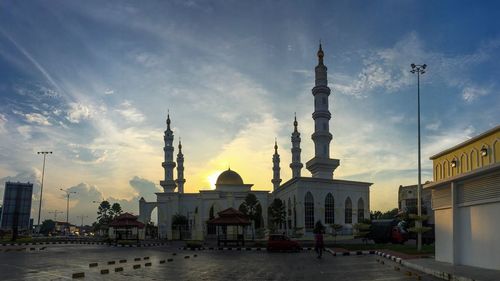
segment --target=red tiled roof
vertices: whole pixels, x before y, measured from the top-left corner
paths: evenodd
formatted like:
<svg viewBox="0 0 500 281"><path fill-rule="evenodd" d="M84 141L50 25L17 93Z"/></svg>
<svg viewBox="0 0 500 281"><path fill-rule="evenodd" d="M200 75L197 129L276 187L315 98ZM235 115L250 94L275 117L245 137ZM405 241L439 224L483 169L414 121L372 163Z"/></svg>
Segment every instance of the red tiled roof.
<svg viewBox="0 0 500 281"><path fill-rule="evenodd" d="M115 218L110 224L110 226L115 227L131 227L144 228L145 224L141 222L137 221L138 217L133 215L129 213L124 213Z"/></svg>
<svg viewBox="0 0 500 281"><path fill-rule="evenodd" d="M250 224L250 222L246 215L245 215L241 212L233 208L228 208L218 213L219 217L213 219L208 221L208 224L223 225L246 225Z"/></svg>

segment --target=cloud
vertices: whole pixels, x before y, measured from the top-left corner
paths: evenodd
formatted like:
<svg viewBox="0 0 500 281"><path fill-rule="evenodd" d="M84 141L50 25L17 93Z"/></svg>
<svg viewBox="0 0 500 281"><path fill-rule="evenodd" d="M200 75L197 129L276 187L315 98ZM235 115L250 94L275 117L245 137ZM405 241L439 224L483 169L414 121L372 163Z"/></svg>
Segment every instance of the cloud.
<svg viewBox="0 0 500 281"><path fill-rule="evenodd" d="M78 144L69 144L70 150L72 153L74 158L78 163L89 164L95 164L100 163L106 160L108 155L107 150L101 149L95 149Z"/></svg>
<svg viewBox="0 0 500 281"><path fill-rule="evenodd" d="M6 125L8 120L7 119L5 115L0 113L0 133L5 133L6 131Z"/></svg>
<svg viewBox="0 0 500 281"><path fill-rule="evenodd" d="M489 94L491 92L488 89L479 87L467 86L462 91L462 97L465 102L470 103L482 96L485 96Z"/></svg>
<svg viewBox="0 0 500 281"><path fill-rule="evenodd" d="M116 92L115 91L111 89L108 89L104 91L104 94L107 95L112 95Z"/></svg>
<svg viewBox="0 0 500 281"><path fill-rule="evenodd" d="M430 83L434 81L443 82L449 87L458 87L462 89L462 97L466 102L470 102L489 93L491 89L483 88L474 86L470 77L470 68L487 61L500 45L500 40L492 40L482 45L472 53L452 56L439 52L427 50L416 32L412 32L395 43L392 48L371 49L362 51L360 55L362 68L357 74L351 75L347 73L341 73L333 72L330 79L333 83L333 89L342 94L363 98L377 90L391 93L398 92L404 88L415 84L415 77L410 72L410 62L428 62L428 72L432 74L426 75L425 80Z"/></svg>
<svg viewBox="0 0 500 281"><path fill-rule="evenodd" d="M91 118L93 114L93 110L90 106L79 103L71 102L73 103L69 103L69 110L68 108L66 119L72 123L79 123L83 120L86 120Z"/></svg>
<svg viewBox="0 0 500 281"><path fill-rule="evenodd" d="M25 117L27 122L39 125L48 126L52 125L48 120L48 118L38 113L28 113L30 114L26 114Z"/></svg>
<svg viewBox="0 0 500 281"><path fill-rule="evenodd" d="M117 112L129 122L137 123L141 123L145 120L145 116L137 109L133 107L130 101L124 101L121 105L119 109L116 109Z"/></svg>
<svg viewBox="0 0 500 281"><path fill-rule="evenodd" d="M130 186L135 190L136 194L137 192L136 198L144 197L147 201L155 200L156 196L155 195L156 192L160 192L160 190L157 185L153 182L149 180L135 176L129 181Z"/></svg>

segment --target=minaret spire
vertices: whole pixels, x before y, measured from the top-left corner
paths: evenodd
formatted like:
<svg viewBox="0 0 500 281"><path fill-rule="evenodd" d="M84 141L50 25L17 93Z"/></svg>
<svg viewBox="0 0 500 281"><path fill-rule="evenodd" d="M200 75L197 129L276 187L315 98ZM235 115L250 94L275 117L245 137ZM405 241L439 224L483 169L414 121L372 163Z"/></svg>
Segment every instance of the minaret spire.
<svg viewBox="0 0 500 281"><path fill-rule="evenodd" d="M315 125L315 130L312 136L315 147L315 157L306 163L306 167L311 173L313 178L321 178L332 179L334 170L339 166L339 159L330 159L330 143L332 139L332 135L329 131L329 121L331 118L331 114L329 110L328 99L330 92L330 88L328 87L327 72L327 68L323 62L324 53L320 41L319 49L317 53L318 59L318 64L315 68L315 87L311 90L314 97L314 111L312 115Z"/></svg>
<svg viewBox="0 0 500 281"><path fill-rule="evenodd" d="M184 193L184 184L186 181L184 178L184 164L183 166L184 161L184 157L182 153L182 148L181 139L179 138L178 150L177 159L177 180L175 181L177 185L179 194L180 193Z"/></svg>
<svg viewBox="0 0 500 281"><path fill-rule="evenodd" d="M301 157L300 155L301 151L300 144L301 140L299 131L298 130L298 123L295 114L294 121L294 130L291 136L292 148L291 147L292 157L292 164L291 162L290 167L292 170L292 178L300 177L301 175L301 170L303 166L301 162Z"/></svg>
<svg viewBox="0 0 500 281"><path fill-rule="evenodd" d="M167 127L164 133L164 141L165 145L163 149L164 151L164 162L161 164L164 169L164 180L160 181L160 185L164 188L164 192L174 192L176 185L173 179L173 171L176 165L176 164L173 160L173 150L174 152L173 142L174 136L170 126L171 121L168 112L166 121Z"/></svg>
<svg viewBox="0 0 500 281"><path fill-rule="evenodd" d="M278 150L277 140L275 138L275 142L274 149L275 151L273 157L273 178L271 181L273 185L273 191L276 191L279 187L282 180L280 177L280 165L279 167L280 161L280 157L277 150Z"/></svg>

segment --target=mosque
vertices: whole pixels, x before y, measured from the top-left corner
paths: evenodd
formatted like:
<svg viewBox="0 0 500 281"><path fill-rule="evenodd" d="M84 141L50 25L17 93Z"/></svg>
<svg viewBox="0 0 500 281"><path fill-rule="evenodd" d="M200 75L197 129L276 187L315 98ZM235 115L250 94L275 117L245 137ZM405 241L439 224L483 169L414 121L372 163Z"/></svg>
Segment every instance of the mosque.
<svg viewBox="0 0 500 281"><path fill-rule="evenodd" d="M306 237L311 236L315 222L319 220L326 225L338 224L343 226L341 231L346 234L351 234L353 225L369 217L369 196L372 183L335 179L334 172L341 160L330 158L330 143L333 137L329 130L329 123L331 116L329 109L329 100L330 90L327 79L327 68L323 62L324 54L321 44L317 53L318 64L315 68L315 84L312 90L314 101L314 111L312 115L315 127L312 137L315 152L314 157L304 164L312 176L302 176L301 147L301 139L296 118L293 123L294 127L291 136L291 145L292 161L289 165L292 171L292 178L283 183L280 177L280 160L277 143L274 147L273 164L272 192L252 190L252 184L245 183L237 172L229 169L218 176L214 190L201 190L197 193L184 193L185 181L182 148L180 141L178 146L177 161L173 161L174 150L170 116L166 120L167 128L164 134L164 180L159 182L164 191L157 193L157 202L146 202L142 197L139 202L139 221L150 222L152 210L157 208L158 222L158 234L160 239L176 239L172 224L173 217L178 214L185 216L188 221L188 230L192 239L202 239L214 234L214 230L206 223L220 212L229 208L238 209L249 193L254 194L261 206L261 227L268 228L268 208L275 198L283 201L286 212L286 222L281 227L283 231L300 230ZM174 181L174 168L177 168L177 179Z"/></svg>

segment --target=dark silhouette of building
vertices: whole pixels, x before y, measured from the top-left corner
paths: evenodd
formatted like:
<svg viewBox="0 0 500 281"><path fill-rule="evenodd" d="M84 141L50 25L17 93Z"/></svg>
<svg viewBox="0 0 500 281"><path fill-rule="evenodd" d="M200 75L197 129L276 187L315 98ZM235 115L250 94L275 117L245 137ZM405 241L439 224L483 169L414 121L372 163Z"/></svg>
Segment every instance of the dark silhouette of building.
<svg viewBox="0 0 500 281"><path fill-rule="evenodd" d="M12 231L14 240L16 238L18 231L30 230L30 220L32 197L33 185L32 183L6 182L3 200L3 206L0 218L0 229Z"/></svg>

